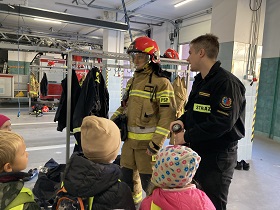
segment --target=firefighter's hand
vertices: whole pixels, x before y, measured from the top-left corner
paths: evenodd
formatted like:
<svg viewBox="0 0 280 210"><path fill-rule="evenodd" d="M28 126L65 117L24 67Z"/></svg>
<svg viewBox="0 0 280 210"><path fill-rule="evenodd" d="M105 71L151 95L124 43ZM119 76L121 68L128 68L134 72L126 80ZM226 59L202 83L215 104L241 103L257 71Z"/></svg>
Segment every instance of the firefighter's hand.
<svg viewBox="0 0 280 210"><path fill-rule="evenodd" d="M154 155L148 148L146 151L146 154L150 155L148 156L153 156Z"/></svg>
<svg viewBox="0 0 280 210"><path fill-rule="evenodd" d="M184 129L184 125L182 121L181 120L177 120L170 123L170 128L169 128L171 132L173 132L172 129L173 125L177 124L181 125L183 131Z"/></svg>
<svg viewBox="0 0 280 210"><path fill-rule="evenodd" d="M182 145L186 143L184 139L184 133L182 130L181 132L174 134L175 140L174 144L177 145Z"/></svg>

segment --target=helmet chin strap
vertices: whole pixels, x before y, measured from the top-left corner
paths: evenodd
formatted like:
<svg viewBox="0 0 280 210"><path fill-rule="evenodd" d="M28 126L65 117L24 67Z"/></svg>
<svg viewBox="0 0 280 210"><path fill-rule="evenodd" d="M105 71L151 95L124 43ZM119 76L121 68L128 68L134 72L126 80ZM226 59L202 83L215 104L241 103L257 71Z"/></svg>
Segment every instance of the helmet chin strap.
<svg viewBox="0 0 280 210"><path fill-rule="evenodd" d="M139 69L136 69L135 67L135 72L139 72L142 71L148 67L151 62L151 60L148 60L146 64L144 64L143 68Z"/></svg>

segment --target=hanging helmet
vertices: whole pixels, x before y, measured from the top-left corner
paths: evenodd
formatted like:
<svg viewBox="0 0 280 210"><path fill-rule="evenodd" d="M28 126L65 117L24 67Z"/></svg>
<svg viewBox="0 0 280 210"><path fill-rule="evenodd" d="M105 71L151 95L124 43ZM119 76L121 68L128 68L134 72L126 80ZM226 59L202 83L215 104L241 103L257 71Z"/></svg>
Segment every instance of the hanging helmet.
<svg viewBox="0 0 280 210"><path fill-rule="evenodd" d="M165 51L164 56L166 58L175 59L179 59L179 56L178 52L173 49L169 48Z"/></svg>
<svg viewBox="0 0 280 210"><path fill-rule="evenodd" d="M142 36L144 37L139 37L134 40L130 45L127 51L128 55L129 54L133 52L140 52L145 53L151 56L151 61L154 63L159 63L160 61L160 51L158 46L156 42L152 39L148 37Z"/></svg>

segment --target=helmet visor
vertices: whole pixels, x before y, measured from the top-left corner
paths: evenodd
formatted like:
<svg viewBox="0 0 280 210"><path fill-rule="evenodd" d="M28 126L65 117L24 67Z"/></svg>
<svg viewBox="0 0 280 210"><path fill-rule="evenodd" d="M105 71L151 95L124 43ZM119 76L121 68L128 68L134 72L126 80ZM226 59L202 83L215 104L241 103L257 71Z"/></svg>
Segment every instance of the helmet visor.
<svg viewBox="0 0 280 210"><path fill-rule="evenodd" d="M136 70L140 70L144 68L144 66L150 62L150 55L146 54L147 53L137 52L131 52L130 54L129 52L130 59L130 63L134 65L133 66Z"/></svg>

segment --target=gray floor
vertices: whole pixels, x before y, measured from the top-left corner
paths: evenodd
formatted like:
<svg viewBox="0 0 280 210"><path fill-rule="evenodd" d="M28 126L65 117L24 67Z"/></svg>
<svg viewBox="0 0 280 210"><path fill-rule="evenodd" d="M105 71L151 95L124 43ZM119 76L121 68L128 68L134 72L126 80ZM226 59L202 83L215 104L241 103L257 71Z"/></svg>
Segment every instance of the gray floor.
<svg viewBox="0 0 280 210"><path fill-rule="evenodd" d="M234 177L230 189L228 205L228 210L276 210L280 209L280 183L279 179L280 175L280 144L264 137L256 136L254 142L252 160L248 161L251 167L249 171L242 171L235 170ZM12 122L12 130L20 134L25 138L27 149L29 152L29 164L27 170L31 168L42 166L45 162L51 158L53 158L60 163L65 163L66 159L66 152L65 145L66 133L56 131L56 125L53 121L54 117L54 113L48 113L41 117L36 118L34 115L29 115L27 106L22 106L20 110L20 117L17 117L18 112L18 108L7 105L0 104L0 113L5 114L11 118ZM36 180L36 178L26 183L26 186L32 188ZM71 137L71 146L73 146L74 141ZM71 151L74 147L70 147Z"/></svg>

